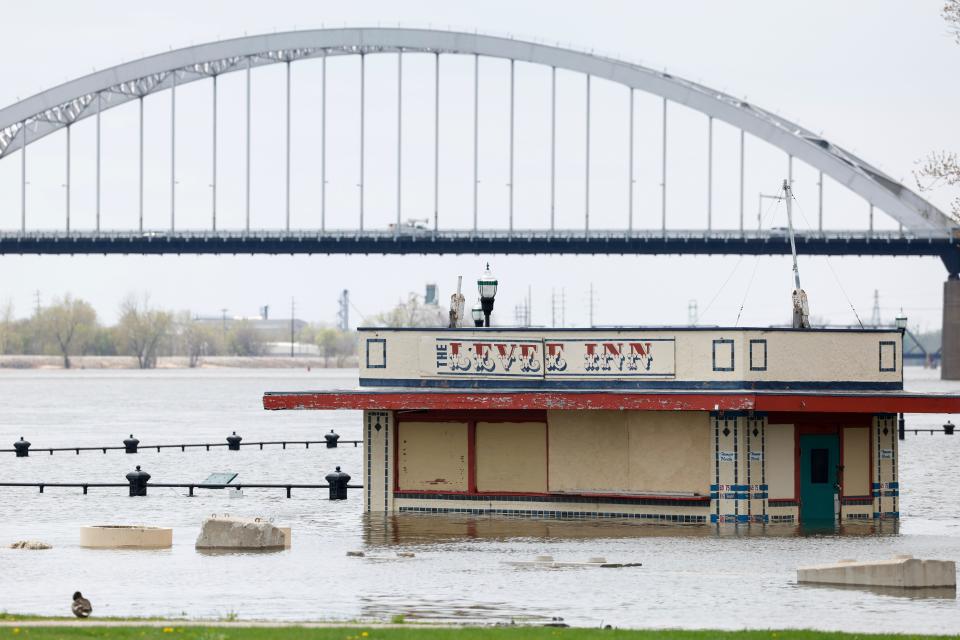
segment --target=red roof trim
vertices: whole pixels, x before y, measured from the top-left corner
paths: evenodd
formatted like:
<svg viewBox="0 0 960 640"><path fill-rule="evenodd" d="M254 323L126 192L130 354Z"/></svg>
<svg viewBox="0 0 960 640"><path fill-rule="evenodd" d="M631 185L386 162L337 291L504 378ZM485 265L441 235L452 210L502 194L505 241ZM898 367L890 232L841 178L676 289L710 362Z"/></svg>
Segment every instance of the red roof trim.
<svg viewBox="0 0 960 640"><path fill-rule="evenodd" d="M960 413L960 396L896 394L861 394L719 393L696 392L682 393L640 393L541 391L501 392L466 391L460 392L404 391L386 392L329 391L319 392L266 393L263 399L264 409L271 410L542 410L558 409L562 410L727 411L853 413Z"/></svg>

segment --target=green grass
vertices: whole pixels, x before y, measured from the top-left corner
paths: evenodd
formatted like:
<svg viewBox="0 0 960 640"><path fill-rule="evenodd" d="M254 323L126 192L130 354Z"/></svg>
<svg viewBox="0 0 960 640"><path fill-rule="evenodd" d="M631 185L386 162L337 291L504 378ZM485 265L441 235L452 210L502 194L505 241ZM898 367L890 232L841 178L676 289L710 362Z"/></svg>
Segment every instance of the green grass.
<svg viewBox="0 0 960 640"><path fill-rule="evenodd" d="M174 623L166 627L97 627L95 622L77 627L43 628L30 626L29 620L19 627L0 627L0 638L62 639L107 638L119 640L168 640L173 638L191 640L456 640L722 640L874 640L898 638L947 638L948 636L853 634L800 630L778 631L716 631L560 629L538 627L426 629L420 628L393 628L363 627L308 629L293 627L261 628L232 628L192 626Z"/></svg>

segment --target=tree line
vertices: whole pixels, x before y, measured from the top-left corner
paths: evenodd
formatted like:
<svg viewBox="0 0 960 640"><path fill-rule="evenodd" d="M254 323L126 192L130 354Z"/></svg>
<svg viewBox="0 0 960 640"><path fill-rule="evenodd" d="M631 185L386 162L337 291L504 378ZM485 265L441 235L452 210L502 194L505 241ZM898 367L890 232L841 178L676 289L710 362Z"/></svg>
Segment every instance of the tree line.
<svg viewBox="0 0 960 640"><path fill-rule="evenodd" d="M187 358L189 366L195 367L207 356L265 356L268 340L250 321L242 320L221 325L197 320L188 312L175 312L154 307L147 296L129 296L121 302L117 323L111 326L101 323L95 310L89 302L68 294L43 307L38 307L31 317L15 318L12 304L8 303L0 309L0 355L56 355L62 357L64 368L71 368L71 358L82 355L103 356L133 356L141 369L155 368L158 357L179 356ZM326 366L343 366L346 359L356 353L354 333L314 324L309 324L299 329L295 338L297 342L317 345Z"/></svg>

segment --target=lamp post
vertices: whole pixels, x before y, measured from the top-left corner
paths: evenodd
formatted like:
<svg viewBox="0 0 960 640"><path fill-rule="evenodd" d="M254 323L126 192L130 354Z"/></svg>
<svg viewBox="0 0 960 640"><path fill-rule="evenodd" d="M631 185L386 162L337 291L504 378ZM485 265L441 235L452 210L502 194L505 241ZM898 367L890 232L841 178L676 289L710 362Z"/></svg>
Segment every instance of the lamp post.
<svg viewBox="0 0 960 640"><path fill-rule="evenodd" d="M484 313L480 303L478 302L472 307L471 312L472 318L476 327L480 327L484 326Z"/></svg>
<svg viewBox="0 0 960 640"><path fill-rule="evenodd" d="M498 281L494 277L490 271L489 263L487 263L486 270L478 280L478 289L480 300L481 309L484 317L484 326L490 327L490 314L492 313L494 305L494 299L497 291Z"/></svg>

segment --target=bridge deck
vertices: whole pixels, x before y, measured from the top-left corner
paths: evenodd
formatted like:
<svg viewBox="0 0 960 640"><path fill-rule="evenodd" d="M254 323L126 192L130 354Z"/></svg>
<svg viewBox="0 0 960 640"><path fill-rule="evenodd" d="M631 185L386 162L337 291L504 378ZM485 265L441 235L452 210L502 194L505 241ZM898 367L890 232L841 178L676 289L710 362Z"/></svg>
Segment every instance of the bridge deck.
<svg viewBox="0 0 960 640"><path fill-rule="evenodd" d="M791 253L788 238L783 232L695 231L682 230L633 232L615 231L453 231L449 230L395 233L391 231L312 231L233 231L61 232L0 233L0 254L379 254L474 254L489 253L512 254L680 254L784 255ZM797 233L797 252L808 255L937 256L945 259L957 253L957 240L944 233L831 231Z"/></svg>

